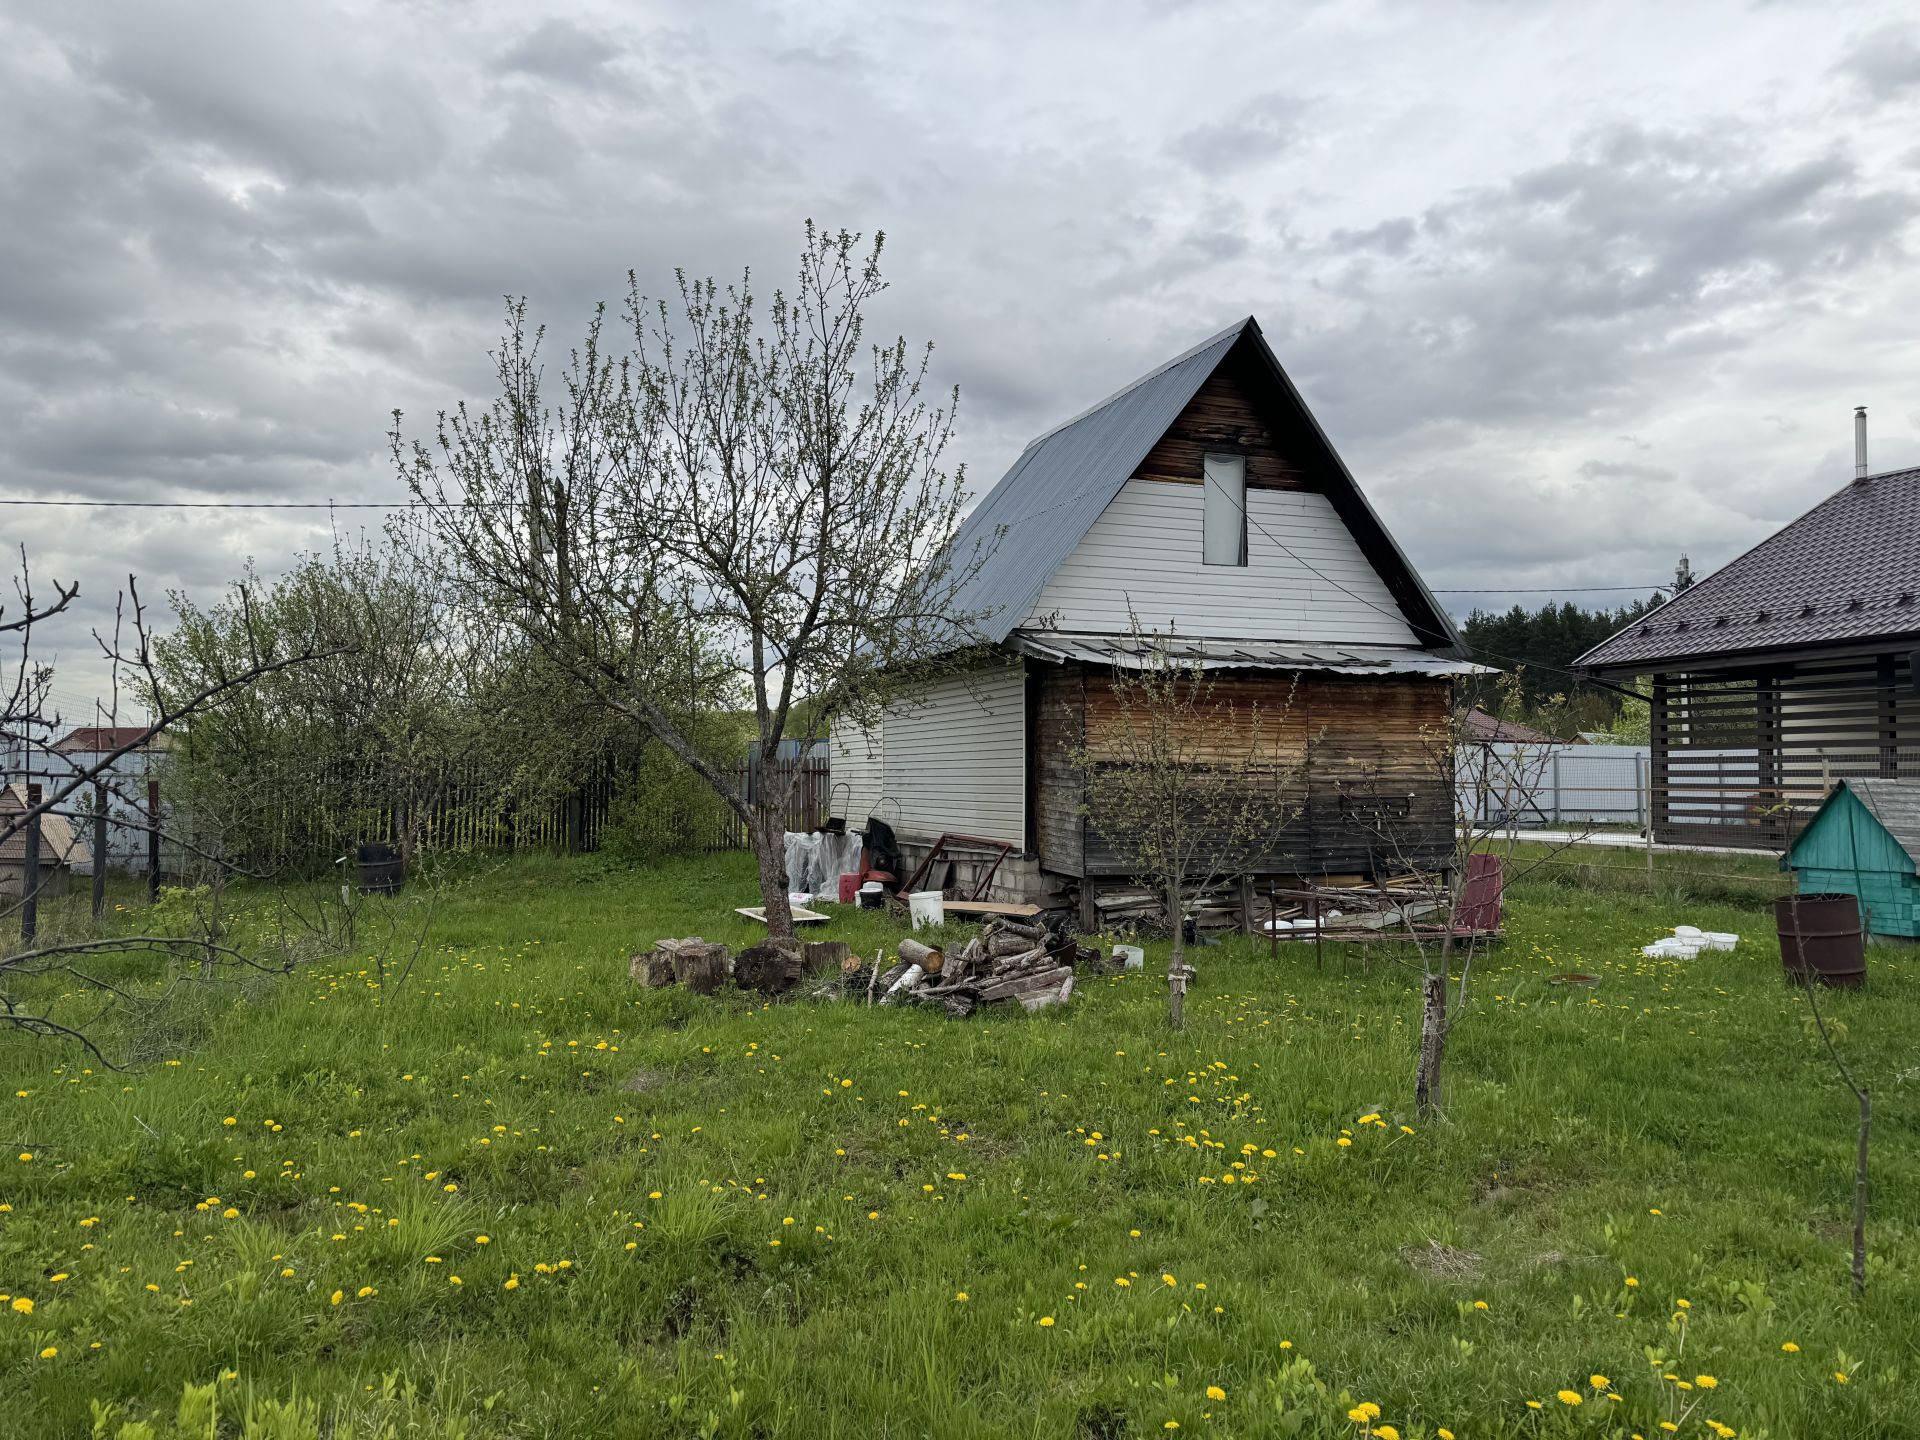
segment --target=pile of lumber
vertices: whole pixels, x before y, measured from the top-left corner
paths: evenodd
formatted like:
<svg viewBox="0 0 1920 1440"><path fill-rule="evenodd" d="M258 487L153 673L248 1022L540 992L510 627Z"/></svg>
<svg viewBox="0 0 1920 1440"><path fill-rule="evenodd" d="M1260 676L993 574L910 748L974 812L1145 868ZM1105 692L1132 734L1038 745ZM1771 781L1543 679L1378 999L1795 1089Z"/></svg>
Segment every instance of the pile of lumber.
<svg viewBox="0 0 1920 1440"><path fill-rule="evenodd" d="M997 917L954 955L910 939L900 942L897 960L887 966L884 954L868 967L855 960L839 978L815 989L815 998L860 1001L881 1005L912 1003L940 1006L950 1017L963 1018L985 1004L1017 1003L1030 1012L1066 1003L1074 991L1075 967L1099 964L1098 953L1036 923L1010 917Z"/></svg>

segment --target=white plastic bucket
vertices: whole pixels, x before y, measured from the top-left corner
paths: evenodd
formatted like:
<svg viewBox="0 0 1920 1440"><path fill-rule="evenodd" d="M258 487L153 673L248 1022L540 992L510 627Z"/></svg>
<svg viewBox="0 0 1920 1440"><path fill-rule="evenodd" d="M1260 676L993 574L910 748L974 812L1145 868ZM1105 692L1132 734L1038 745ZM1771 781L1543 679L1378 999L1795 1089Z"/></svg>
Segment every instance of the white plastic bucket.
<svg viewBox="0 0 1920 1440"><path fill-rule="evenodd" d="M1138 971L1144 969L1144 950L1139 947L1117 943L1113 948L1112 957L1123 960L1125 969L1129 971Z"/></svg>
<svg viewBox="0 0 1920 1440"><path fill-rule="evenodd" d="M938 926L944 922L944 897L941 891L911 892L908 897L912 928L917 930L926 926Z"/></svg>

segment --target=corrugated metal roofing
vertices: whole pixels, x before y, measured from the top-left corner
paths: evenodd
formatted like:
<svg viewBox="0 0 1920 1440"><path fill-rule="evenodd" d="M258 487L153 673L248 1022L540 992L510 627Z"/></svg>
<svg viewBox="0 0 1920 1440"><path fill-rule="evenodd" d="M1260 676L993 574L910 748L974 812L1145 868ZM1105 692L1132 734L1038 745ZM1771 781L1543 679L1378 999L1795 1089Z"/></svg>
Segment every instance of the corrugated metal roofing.
<svg viewBox="0 0 1920 1440"><path fill-rule="evenodd" d="M75 828L66 815L47 810L40 817L41 834L40 863L42 867L60 864L85 864L90 858L90 847L76 835ZM0 786L0 831L28 810L25 786L19 784ZM0 867L19 867L24 863L26 852L26 828L22 825L0 841Z"/></svg>
<svg viewBox="0 0 1920 1440"><path fill-rule="evenodd" d="M1781 530L1576 660L1574 666L1596 670L1646 669L1682 660L1715 659L1745 653L1920 634L1920 468L1883 473L1850 483Z"/></svg>
<svg viewBox="0 0 1920 1440"><path fill-rule="evenodd" d="M1254 321L1248 316L1031 443L993 489L978 504L957 532L952 550L957 566L980 565L951 602L955 612L984 617L975 622L976 637L999 643L1027 617L1044 586L1235 343Z"/></svg>
<svg viewBox="0 0 1920 1440"><path fill-rule="evenodd" d="M1415 674L1441 676L1492 673L1486 667L1412 648L1285 644L1258 640L1182 637L1155 637L1177 662L1207 669L1285 669L1367 674ZM1146 650L1128 637L1044 631L1015 630L1007 641L1014 649L1036 658L1057 662L1073 661L1138 669Z"/></svg>

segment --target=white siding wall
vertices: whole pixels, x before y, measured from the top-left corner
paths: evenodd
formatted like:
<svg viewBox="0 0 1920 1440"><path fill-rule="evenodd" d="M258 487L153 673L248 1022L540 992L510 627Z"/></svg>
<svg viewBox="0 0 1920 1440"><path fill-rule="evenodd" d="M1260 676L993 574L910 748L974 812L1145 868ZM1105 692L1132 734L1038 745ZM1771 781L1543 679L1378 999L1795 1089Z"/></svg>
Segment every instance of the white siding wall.
<svg viewBox="0 0 1920 1440"><path fill-rule="evenodd" d="M847 820L852 827L858 828L873 814L884 788L881 732L878 727L869 730L844 721L834 727L831 744L832 812Z"/></svg>
<svg viewBox="0 0 1920 1440"><path fill-rule="evenodd" d="M871 759L862 733L852 726L833 740L834 780L853 780L858 803L848 806L848 818L857 824L875 813L905 834L932 836L949 831L1005 840L1024 847L1026 774L1024 670L1018 660L938 682L914 704L895 707L881 721L878 760Z"/></svg>
<svg viewBox="0 0 1920 1440"><path fill-rule="evenodd" d="M1125 632L1130 604L1144 626L1191 636L1407 645L1419 643L1386 588L1325 496L1300 492L1249 488L1246 495L1249 517L1246 567L1202 564L1203 487L1130 479L1043 590L1029 623L1053 617L1058 628L1071 631Z"/></svg>

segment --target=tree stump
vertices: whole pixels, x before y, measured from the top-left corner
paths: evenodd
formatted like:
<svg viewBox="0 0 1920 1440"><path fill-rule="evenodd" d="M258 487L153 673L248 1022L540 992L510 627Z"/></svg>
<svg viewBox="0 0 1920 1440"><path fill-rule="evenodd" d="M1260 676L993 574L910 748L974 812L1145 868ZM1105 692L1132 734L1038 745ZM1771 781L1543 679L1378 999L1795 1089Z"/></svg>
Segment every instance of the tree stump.
<svg viewBox="0 0 1920 1440"><path fill-rule="evenodd" d="M712 994L728 977L728 948L723 944L706 942L695 939L681 943L672 953L672 966L675 979L694 993L704 995Z"/></svg>
<svg viewBox="0 0 1920 1440"><path fill-rule="evenodd" d="M805 973L805 967L797 951L772 941L765 941L746 948L734 958L734 977L738 985L770 996L784 994L798 984Z"/></svg>
<svg viewBox="0 0 1920 1440"><path fill-rule="evenodd" d="M850 946L845 941L815 941L805 943L804 952L805 969L809 972L831 968L837 968L846 973L858 967L854 957Z"/></svg>
<svg viewBox="0 0 1920 1440"><path fill-rule="evenodd" d="M658 948L650 952L636 953L630 957L630 977L647 988L661 988L675 983L675 977L672 952Z"/></svg>

